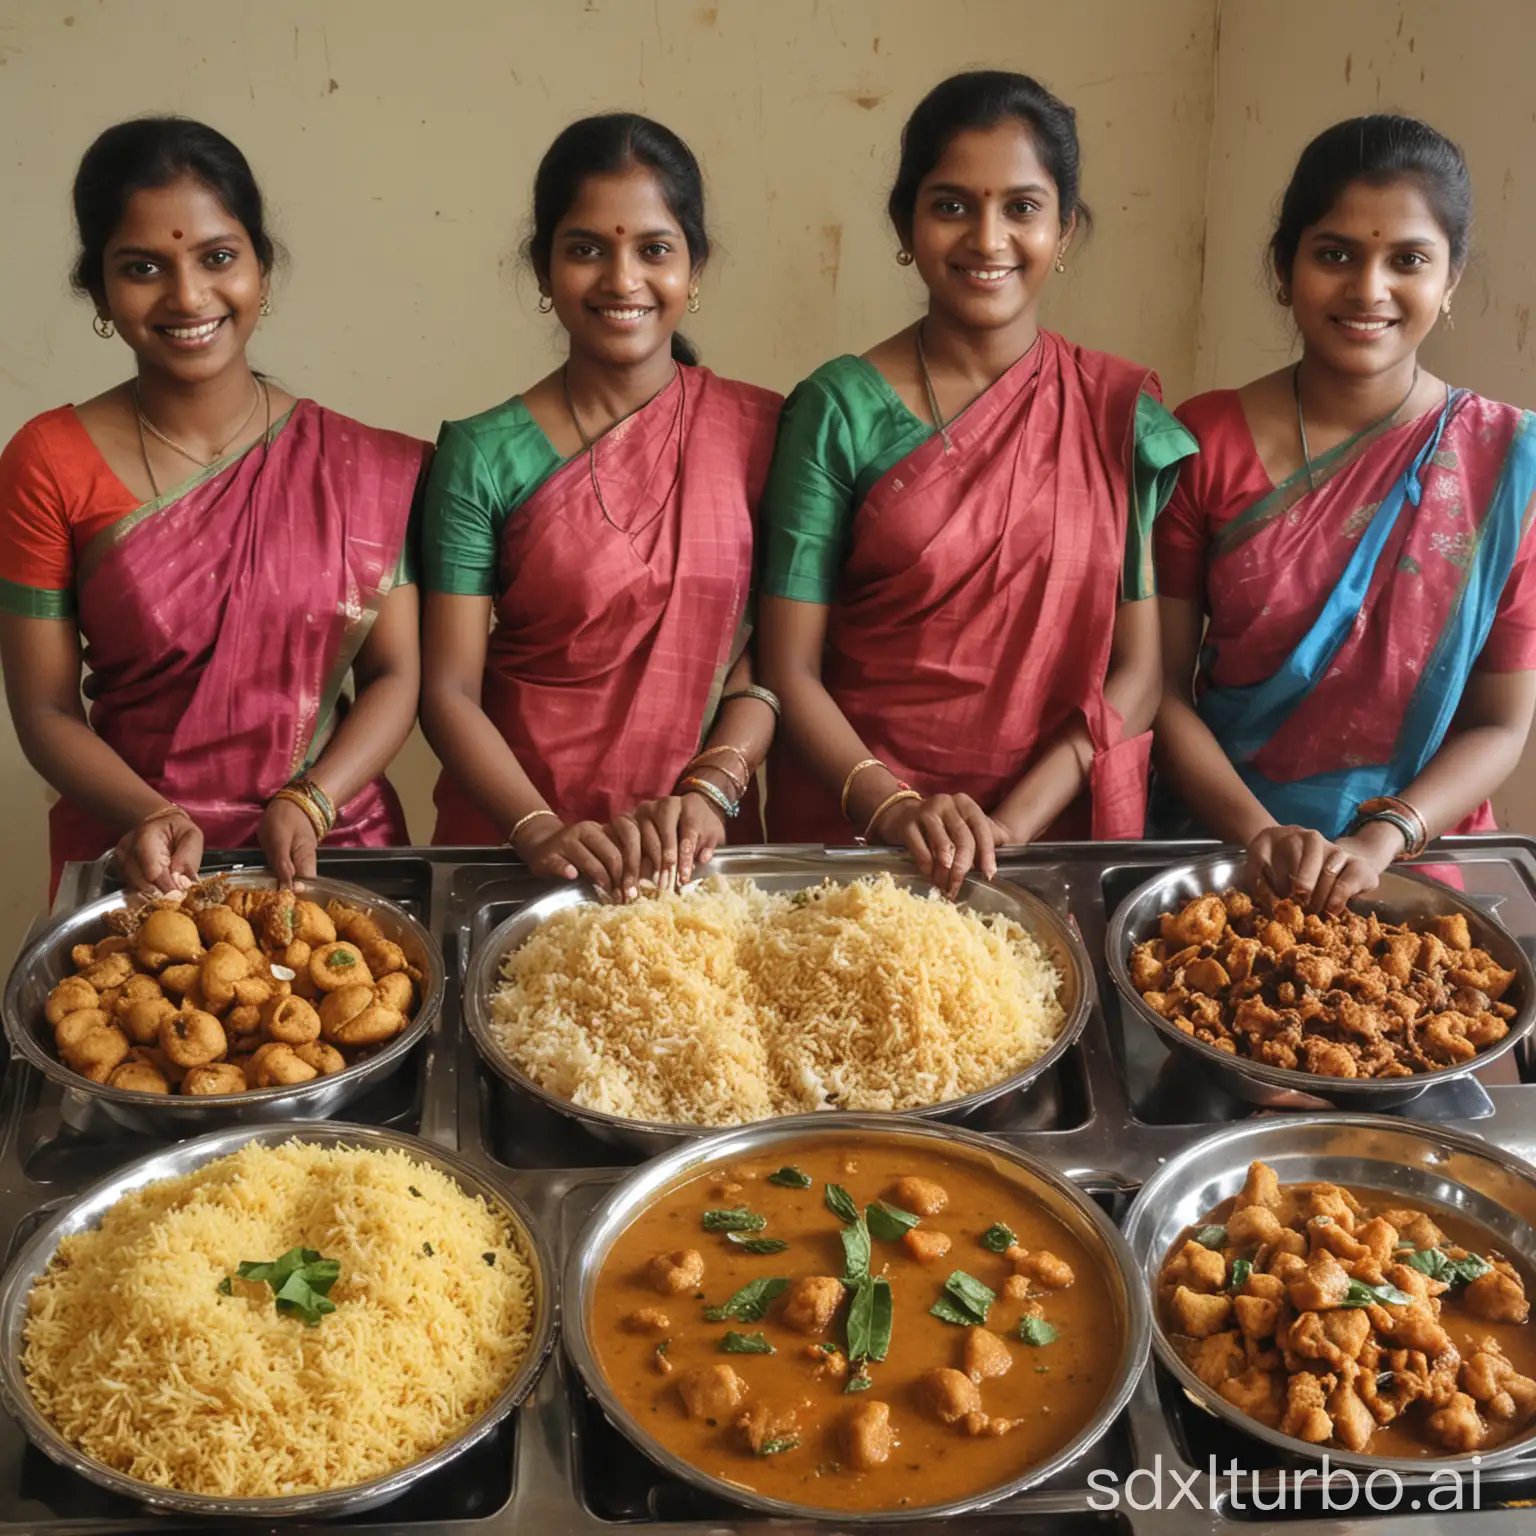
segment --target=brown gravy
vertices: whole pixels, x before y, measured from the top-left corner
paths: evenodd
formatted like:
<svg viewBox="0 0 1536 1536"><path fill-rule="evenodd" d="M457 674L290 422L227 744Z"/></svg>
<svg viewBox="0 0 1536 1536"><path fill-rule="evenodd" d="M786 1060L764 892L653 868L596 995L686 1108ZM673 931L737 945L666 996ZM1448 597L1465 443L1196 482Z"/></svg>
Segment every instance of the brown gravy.
<svg viewBox="0 0 1536 1536"><path fill-rule="evenodd" d="M983 1158L916 1148L908 1142L842 1139L800 1143L714 1169L666 1193L622 1232L607 1257L594 1288L590 1328L594 1351L609 1384L636 1419L668 1450L715 1477L779 1500L831 1509L908 1511L961 1499L1010 1480L1067 1444L1094 1414L1114 1379L1126 1327L1098 1258L1030 1192ZM703 1311L762 1277L844 1276L843 1224L825 1203L828 1182L846 1188L860 1211L879 1198L899 1206L894 1186L906 1174L938 1182L949 1196L942 1213L922 1217L918 1231L946 1233L953 1245L941 1258L921 1262L902 1241L871 1240L870 1272L891 1282L893 1325L887 1358L868 1365L871 1389L850 1393L810 1354L824 1341L845 1350L849 1299L845 1293L826 1332L810 1335L785 1326L786 1295L772 1302L762 1320L707 1322ZM962 1270L999 1293L984 1325L1012 1355L1011 1369L978 1385L984 1413L1021 1422L1001 1436L975 1436L938 1418L917 1379L934 1367L961 1369L969 1330L928 1314L954 1270ZM797 1448L755 1455L734 1423L742 1408L714 1421L688 1416L678 1384L693 1368L728 1364L748 1385L745 1410L760 1402L795 1411ZM1006 1223L1025 1249L1049 1251L1070 1265L1075 1279L1068 1289L1034 1290L1030 1301L1059 1334L1048 1346L1026 1345L1017 1332L1027 1303L1002 1297L1014 1263L978 1241L996 1223ZM872 1400L887 1403L897 1443L884 1464L864 1472L851 1467L845 1426L852 1412ZM789 1242L783 1253L756 1256L702 1225L704 1211L739 1206L768 1218L760 1236ZM647 1272L654 1256L688 1248L704 1256L704 1280L682 1295L661 1295ZM731 1331L765 1333L775 1354L723 1353L721 1341ZM650 1307L669 1319L664 1334L638 1334L624 1320ZM766 1177L789 1164L814 1180L808 1189L778 1187ZM654 1354L663 1336L668 1374L660 1374Z"/></svg>

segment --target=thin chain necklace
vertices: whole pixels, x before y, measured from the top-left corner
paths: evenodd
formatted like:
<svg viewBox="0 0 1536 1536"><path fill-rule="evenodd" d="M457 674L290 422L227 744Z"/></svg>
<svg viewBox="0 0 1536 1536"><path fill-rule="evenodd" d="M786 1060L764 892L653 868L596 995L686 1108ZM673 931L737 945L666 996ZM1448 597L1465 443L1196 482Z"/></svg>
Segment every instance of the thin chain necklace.
<svg viewBox="0 0 1536 1536"><path fill-rule="evenodd" d="M1296 407L1298 431L1309 493L1315 492L1316 488L1313 473L1313 460L1310 452L1300 394L1299 379L1300 361L1293 370L1293 391ZM1392 421L1407 405L1416 388L1419 376L1419 368L1416 361L1409 389L1397 406L1391 411L1354 435L1361 437Z"/></svg>
<svg viewBox="0 0 1536 1536"><path fill-rule="evenodd" d="M137 379L133 383L132 392L140 429L140 437L145 429L159 441L199 467L208 468L224 456L245 431L263 400L263 385L253 374L253 402L245 417L223 445L215 451L211 458L204 459L193 453L161 431L147 416L142 409Z"/></svg>
<svg viewBox="0 0 1536 1536"><path fill-rule="evenodd" d="M138 436L142 462L156 501L160 500L161 492L148 455L145 429L190 460L207 469L217 462L239 438L255 412L256 407L265 401L266 409L263 442L270 438L271 426L271 405L270 392L262 381L256 379L257 395L250 413L221 453L205 463L159 433L141 410L137 410ZM138 400L136 381L133 390L136 407Z"/></svg>
<svg viewBox="0 0 1536 1536"><path fill-rule="evenodd" d="M679 384L678 425L678 450L672 479L652 516L634 527L622 526L611 515L605 501L596 471L595 442L588 435L581 421L569 389L567 367L561 366L561 383L565 404L587 456L591 484L603 518L609 526L633 540L660 517L670 500L681 474L683 424L686 399L686 370L674 364L674 376Z"/></svg>
<svg viewBox="0 0 1536 1536"><path fill-rule="evenodd" d="M941 415L925 352L923 340L923 323L919 321L915 333L916 355L929 409L935 428L942 440L946 455L952 451L952 444L947 427L969 407L964 406L947 419ZM1041 334L1037 331L1036 337L1029 347L1011 367L1028 357L1038 346Z"/></svg>

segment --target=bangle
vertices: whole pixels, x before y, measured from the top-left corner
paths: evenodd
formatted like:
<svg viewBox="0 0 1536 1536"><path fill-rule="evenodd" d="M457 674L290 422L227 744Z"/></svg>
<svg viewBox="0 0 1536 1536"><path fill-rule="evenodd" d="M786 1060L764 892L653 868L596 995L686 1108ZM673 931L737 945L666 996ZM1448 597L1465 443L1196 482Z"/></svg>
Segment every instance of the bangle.
<svg viewBox="0 0 1536 1536"><path fill-rule="evenodd" d="M739 799L746 793L749 781L749 771L740 776L723 764L703 760L712 754L701 754L687 763L680 778L697 771L710 770L720 773L729 783ZM715 750L735 752L734 748ZM742 761L745 769L747 759L743 756Z"/></svg>
<svg viewBox="0 0 1536 1536"><path fill-rule="evenodd" d="M732 802L723 791L713 784L693 776L687 776L679 781L678 790L700 793L713 804L728 818L735 818L739 811L739 803Z"/></svg>
<svg viewBox="0 0 1536 1536"><path fill-rule="evenodd" d="M536 818L550 816L558 818L555 812L546 807L541 807L523 815L517 820L506 837L504 846L513 847L515 838L525 825Z"/></svg>
<svg viewBox="0 0 1536 1536"><path fill-rule="evenodd" d="M741 765L741 778L740 792L744 794L747 783L753 775L753 769L747 756L743 750L733 745L724 744L698 752L685 767L685 772L723 754L732 755L738 759ZM734 782L737 777L724 768L718 769Z"/></svg>
<svg viewBox="0 0 1536 1536"><path fill-rule="evenodd" d="M882 801L870 818L860 842L867 844L879 819L892 805L909 800L921 801L923 796L903 782L895 792Z"/></svg>
<svg viewBox="0 0 1536 1536"><path fill-rule="evenodd" d="M295 805L301 810L309 821L316 835L317 841L323 840L328 830L323 815L319 809L308 797L296 790L285 786L274 794L269 803L281 801Z"/></svg>
<svg viewBox="0 0 1536 1536"><path fill-rule="evenodd" d="M311 806L319 819L316 823L318 836L323 839L334 827L337 819L335 807L329 796L308 773L301 773L292 779L284 786L285 798L295 798Z"/></svg>
<svg viewBox="0 0 1536 1536"><path fill-rule="evenodd" d="M853 783L857 776L866 769L875 766L884 766L880 759L873 757L867 757L854 765L849 771L844 781L840 799L840 814L846 819L848 815L848 800Z"/></svg>
<svg viewBox="0 0 1536 1536"><path fill-rule="evenodd" d="M759 685L752 684L722 696L720 703L721 707L730 702L741 699L752 699L765 704L771 709L776 719L781 715L781 705L778 696L770 690Z"/></svg>
<svg viewBox="0 0 1536 1536"><path fill-rule="evenodd" d="M1422 815L1408 802L1396 796L1383 796L1366 800L1357 807L1355 824L1356 828L1371 820L1388 819L1404 833L1405 849L1400 858L1415 858L1424 852L1429 840L1428 828Z"/></svg>
<svg viewBox="0 0 1536 1536"><path fill-rule="evenodd" d="M1415 848L1416 831L1407 820L1393 811L1383 810L1358 819L1350 829L1353 835L1372 823L1385 823L1396 829L1403 839L1403 849L1394 856L1394 862L1416 856L1423 848Z"/></svg>
<svg viewBox="0 0 1536 1536"><path fill-rule="evenodd" d="M179 815L192 819L184 809L173 803L167 803L145 816L135 823L135 827L143 827L160 820Z"/></svg>

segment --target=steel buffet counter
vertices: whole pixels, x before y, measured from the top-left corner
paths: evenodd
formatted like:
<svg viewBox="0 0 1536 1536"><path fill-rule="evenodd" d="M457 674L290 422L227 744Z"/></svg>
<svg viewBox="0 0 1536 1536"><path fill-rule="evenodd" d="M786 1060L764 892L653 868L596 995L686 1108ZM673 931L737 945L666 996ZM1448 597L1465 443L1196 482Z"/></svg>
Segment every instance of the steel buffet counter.
<svg viewBox="0 0 1536 1536"><path fill-rule="evenodd" d="M1153 1362L1112 1431L1081 1461L1039 1489L944 1526L954 1532L1001 1532L1025 1526L1036 1536L1140 1535L1249 1530L1256 1536L1418 1536L1528 1530L1527 1500L1536 1500L1536 1459L1454 1489L1409 1483L1396 1498L1380 1487L1345 1509L1349 1486L1304 1479L1272 1449L1211 1419ZM395 1128L456 1150L524 1199L560 1261L589 1211L633 1155L595 1139L572 1121L521 1095L482 1066L462 1021L457 989L474 945L522 904L546 889L499 850L411 849L324 855L320 873L359 884L412 910L440 942L450 966L447 1006L408 1066L347 1107L346 1120ZM1118 902L1158 869L1212 851L1209 844L1044 845L1005 861L1001 871L1074 921L1093 961L1098 1001L1078 1042L1023 1093L995 1102L971 1128L1026 1146L1091 1191L1112 1217L1122 1216L1140 1183L1169 1156L1213 1128L1266 1112L1224 1094L1120 1003L1103 959L1108 922ZM351 1530L375 1536L488 1536L522 1530L593 1536L617 1526L641 1525L667 1536L801 1529L763 1520L697 1493L652 1464L601 1417L557 1351L531 1401L487 1440L392 1503L357 1517L284 1530ZM19 1059L10 1062L0 1094L0 1219L7 1261L51 1209L155 1143L129 1133ZM47 1461L8 1415L0 1414L0 1536L194 1529L119 1499ZM1403 1118L1451 1125L1525 1158L1536 1158L1536 1060L1525 1050L1476 1077L1434 1086L1399 1112ZM1536 841L1498 834L1437 844L1432 861L1457 863L1468 897L1499 916L1528 955L1536 956ZM99 864L67 871L54 915L74 910L108 889ZM836 1529L830 1521L803 1525L805 1532ZM913 1530L917 1521L864 1528Z"/></svg>

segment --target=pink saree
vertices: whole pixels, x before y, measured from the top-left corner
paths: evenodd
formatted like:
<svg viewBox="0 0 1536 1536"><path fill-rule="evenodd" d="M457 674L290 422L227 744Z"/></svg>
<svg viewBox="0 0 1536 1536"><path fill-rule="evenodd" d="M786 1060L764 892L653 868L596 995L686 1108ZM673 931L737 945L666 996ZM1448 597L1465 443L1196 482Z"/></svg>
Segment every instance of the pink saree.
<svg viewBox="0 0 1536 1536"><path fill-rule="evenodd" d="M402 435L368 428L303 399L261 442L115 522L86 546L76 579L79 620L88 675L84 686L92 728L142 777L197 820L209 848L252 847L266 800L321 750L336 720L344 680L397 574L428 445ZM377 847L407 838L399 801L381 776L343 807L329 843ZM66 861L95 859L113 846L119 834L63 799L50 812L51 854L55 885Z"/></svg>

